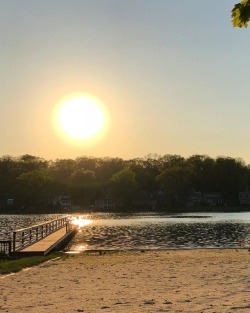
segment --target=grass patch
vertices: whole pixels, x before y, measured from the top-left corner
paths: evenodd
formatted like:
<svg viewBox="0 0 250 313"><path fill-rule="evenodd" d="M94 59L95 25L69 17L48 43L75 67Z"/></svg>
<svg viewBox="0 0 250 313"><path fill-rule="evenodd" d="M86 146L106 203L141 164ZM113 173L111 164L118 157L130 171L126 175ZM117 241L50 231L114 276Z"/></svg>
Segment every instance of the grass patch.
<svg viewBox="0 0 250 313"><path fill-rule="evenodd" d="M36 256L27 258L13 259L0 258L0 275L3 274L7 274L20 271L24 268L26 268L34 266L42 263L55 258L58 257L66 258L65 254L59 253L54 253L47 256Z"/></svg>

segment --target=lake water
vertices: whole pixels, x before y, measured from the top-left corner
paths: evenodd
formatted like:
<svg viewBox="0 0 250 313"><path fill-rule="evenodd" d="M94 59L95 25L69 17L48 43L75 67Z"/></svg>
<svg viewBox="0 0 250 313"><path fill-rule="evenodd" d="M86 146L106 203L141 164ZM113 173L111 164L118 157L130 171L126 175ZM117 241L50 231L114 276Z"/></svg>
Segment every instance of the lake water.
<svg viewBox="0 0 250 313"><path fill-rule="evenodd" d="M101 213L87 214L79 216L71 215L70 217L80 224L78 232L70 244L68 248L71 252L78 252L86 250L151 250L203 248L231 248L250 247L250 212L244 212L240 213L200 213L170 214L166 215L154 213L126 214L128 215ZM26 227L56 218L62 217L64 215L55 214L51 215L0 215L0 239L8 239L12 231L16 229Z"/></svg>

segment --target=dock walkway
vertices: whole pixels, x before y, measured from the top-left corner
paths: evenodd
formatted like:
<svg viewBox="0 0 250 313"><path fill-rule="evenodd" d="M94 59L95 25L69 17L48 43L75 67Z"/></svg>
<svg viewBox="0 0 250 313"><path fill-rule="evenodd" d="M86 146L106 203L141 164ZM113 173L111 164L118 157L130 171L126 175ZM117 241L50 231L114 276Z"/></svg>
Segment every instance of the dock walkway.
<svg viewBox="0 0 250 313"><path fill-rule="evenodd" d="M58 250L67 244L70 240L75 234L77 230L77 228L73 226L69 227L69 223L65 221L59 223L54 221L48 223L35 226L15 232L15 237L20 239L17 243L15 238L14 241L17 248L14 248L11 254L11 257L19 258L19 257L42 256L46 255L52 251ZM56 228L52 228L53 225L56 225ZM52 231L48 232L50 228Z"/></svg>
<svg viewBox="0 0 250 313"><path fill-rule="evenodd" d="M46 255L50 252L56 249L58 250L58 249L64 245L66 241L70 241L68 240L73 237L75 233L75 229L70 230L72 231L66 232L66 227L64 227L55 232L41 240L25 248L18 251L13 252L11 256L18 257L40 256L42 256Z"/></svg>

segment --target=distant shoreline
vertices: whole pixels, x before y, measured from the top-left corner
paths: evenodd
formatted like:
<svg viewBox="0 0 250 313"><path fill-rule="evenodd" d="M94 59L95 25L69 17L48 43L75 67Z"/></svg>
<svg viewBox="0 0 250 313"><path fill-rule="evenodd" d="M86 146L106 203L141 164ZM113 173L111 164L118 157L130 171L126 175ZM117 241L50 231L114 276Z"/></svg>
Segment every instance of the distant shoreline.
<svg viewBox="0 0 250 313"><path fill-rule="evenodd" d="M78 214L101 213L119 213L130 214L147 212L151 213L174 214L197 213L203 213L201 212L208 213L225 213L250 212L250 206L242 206L197 206L181 208L171 209L161 209L157 210L147 209L140 209L120 210L100 211L90 208L74 211L50 210L52 211L39 209L40 210L32 209L27 209L21 210L23 209L12 210L0 209L0 214L4 215L36 214Z"/></svg>

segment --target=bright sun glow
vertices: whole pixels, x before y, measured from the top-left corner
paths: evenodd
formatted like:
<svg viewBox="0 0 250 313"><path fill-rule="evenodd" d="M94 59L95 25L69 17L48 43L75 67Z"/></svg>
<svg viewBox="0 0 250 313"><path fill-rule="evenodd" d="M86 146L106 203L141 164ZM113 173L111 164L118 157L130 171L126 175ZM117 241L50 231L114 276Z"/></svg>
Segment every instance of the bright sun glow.
<svg viewBox="0 0 250 313"><path fill-rule="evenodd" d="M101 133L105 129L106 118L103 107L99 100L90 95L82 94L77 94L64 99L60 103L58 108L57 119L57 123L61 131L65 134L72 139L80 141L86 141L93 138Z"/></svg>
<svg viewBox="0 0 250 313"><path fill-rule="evenodd" d="M81 217L74 217L72 220L72 224L77 226L79 227L83 227L93 223L93 221L88 219L85 219Z"/></svg>

